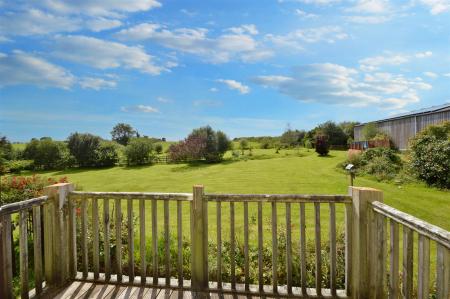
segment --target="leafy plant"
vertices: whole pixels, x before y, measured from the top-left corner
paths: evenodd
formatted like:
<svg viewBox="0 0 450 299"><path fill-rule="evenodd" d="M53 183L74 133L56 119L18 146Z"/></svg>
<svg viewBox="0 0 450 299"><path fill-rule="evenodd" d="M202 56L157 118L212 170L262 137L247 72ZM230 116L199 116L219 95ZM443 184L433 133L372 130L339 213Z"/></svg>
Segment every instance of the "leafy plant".
<svg viewBox="0 0 450 299"><path fill-rule="evenodd" d="M151 163L154 157L153 152L153 147L151 141L147 138L133 138L126 147L125 151L125 155L127 160L127 165L131 166L132 165L143 165Z"/></svg>
<svg viewBox="0 0 450 299"><path fill-rule="evenodd" d="M326 135L317 135L316 137L315 146L315 150L320 156L324 156L328 155L329 151L329 147L328 138Z"/></svg>

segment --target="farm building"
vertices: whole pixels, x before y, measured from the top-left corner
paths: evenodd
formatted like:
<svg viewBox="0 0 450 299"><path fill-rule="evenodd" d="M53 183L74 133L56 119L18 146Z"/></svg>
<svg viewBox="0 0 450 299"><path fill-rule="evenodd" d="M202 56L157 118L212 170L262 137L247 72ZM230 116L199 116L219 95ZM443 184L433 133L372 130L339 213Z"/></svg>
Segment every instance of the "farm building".
<svg viewBox="0 0 450 299"><path fill-rule="evenodd" d="M446 103L446 104L435 106L398 115L385 119L374 121L380 131L384 132L389 135L396 146L401 150L407 149L409 139L426 127L430 125L441 123L445 121L450 121L450 103ZM362 132L365 124L355 125L354 132L355 141L365 141Z"/></svg>

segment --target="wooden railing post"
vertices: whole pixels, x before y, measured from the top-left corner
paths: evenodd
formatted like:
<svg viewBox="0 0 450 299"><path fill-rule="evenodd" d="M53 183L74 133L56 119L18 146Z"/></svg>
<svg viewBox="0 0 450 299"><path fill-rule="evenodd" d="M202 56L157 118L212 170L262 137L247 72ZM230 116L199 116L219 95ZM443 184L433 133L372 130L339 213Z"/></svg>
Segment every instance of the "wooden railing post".
<svg viewBox="0 0 450 299"><path fill-rule="evenodd" d="M371 235L374 236L373 231L371 228L372 218L372 214L370 203L374 201L383 201L383 193L377 189L358 187L350 187L349 192L352 197L353 215L352 224L353 222L352 237L353 246L352 251L352 281L351 285L353 286L352 294L352 298L369 298L372 293L371 289L373 281L376 281L376 277L372 277L374 272L370 268L373 263L374 253L371 249L373 238L372 240Z"/></svg>
<svg viewBox="0 0 450 299"><path fill-rule="evenodd" d="M69 220L68 193L74 190L74 185L69 183L61 183L44 187L44 194L49 197L48 203L44 204L44 244L45 266L45 276L47 283L51 286L61 286L71 278L70 267L70 255L69 242L73 236L69 235L73 232L69 228Z"/></svg>
<svg viewBox="0 0 450 299"><path fill-rule="evenodd" d="M192 283L192 287L195 293L194 293L196 297L204 297L205 293L200 293L208 290L208 237L207 222L208 216L207 205L207 201L204 196L204 187L200 185L193 186L193 201L191 205L191 242L192 258L191 263Z"/></svg>
<svg viewBox="0 0 450 299"><path fill-rule="evenodd" d="M12 266L11 233L11 214L0 216L0 298L8 299L13 298L12 276L13 276L12 270Z"/></svg>

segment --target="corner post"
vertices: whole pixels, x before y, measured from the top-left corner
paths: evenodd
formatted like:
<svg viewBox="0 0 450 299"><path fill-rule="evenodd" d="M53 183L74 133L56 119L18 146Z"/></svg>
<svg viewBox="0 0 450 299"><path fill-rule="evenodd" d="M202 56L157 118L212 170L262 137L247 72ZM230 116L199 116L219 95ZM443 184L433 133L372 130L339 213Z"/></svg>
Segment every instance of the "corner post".
<svg viewBox="0 0 450 299"><path fill-rule="evenodd" d="M70 279L70 275L69 270L70 266L69 243L70 240L68 198L69 193L74 190L74 185L69 183L60 183L44 187L44 194L49 197L48 203L44 205L44 243L45 265L45 276L47 283L53 286L60 286Z"/></svg>
<svg viewBox="0 0 450 299"><path fill-rule="evenodd" d="M383 195L382 191L373 188L355 187L349 186L349 192L352 197L352 205L353 209L352 220L353 225L352 234L353 238L352 259L352 281L353 291L352 289L353 298L370 298L374 282L377 277L372 277L375 269L371 269L371 264L373 268L374 249L371 249L374 233L373 228L373 215L370 203L376 201L383 202Z"/></svg>
<svg viewBox="0 0 450 299"><path fill-rule="evenodd" d="M11 231L11 214L6 214L1 216L0 217L0 298L9 299L13 297L12 289L13 291L12 278L13 274L12 272L12 268Z"/></svg>
<svg viewBox="0 0 450 299"><path fill-rule="evenodd" d="M193 200L191 206L191 242L192 258L191 262L192 282L192 286L196 297L202 297L200 292L205 292L208 288L208 232L207 228L208 212L207 201L204 195L204 187L201 185L195 185L193 188Z"/></svg>

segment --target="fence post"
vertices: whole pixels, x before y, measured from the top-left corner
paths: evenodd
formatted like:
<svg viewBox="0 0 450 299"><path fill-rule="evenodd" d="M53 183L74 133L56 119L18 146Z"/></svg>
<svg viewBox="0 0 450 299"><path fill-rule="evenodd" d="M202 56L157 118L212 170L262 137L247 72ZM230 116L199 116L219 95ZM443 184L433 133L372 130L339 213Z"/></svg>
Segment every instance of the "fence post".
<svg viewBox="0 0 450 299"><path fill-rule="evenodd" d="M11 241L11 214L7 214L0 217L0 280L0 298L8 299L13 298L12 289L12 258Z"/></svg>
<svg viewBox="0 0 450 299"><path fill-rule="evenodd" d="M204 187L201 185L195 185L193 188L193 201L191 205L191 242L192 258L191 262L192 282L192 287L195 293L194 293L196 297L203 297L207 294L201 292L207 291L208 287L208 235L207 222L208 218L207 201L204 196Z"/></svg>
<svg viewBox="0 0 450 299"><path fill-rule="evenodd" d="M374 263L374 250L371 250L374 233L372 226L373 219L370 203L374 201L383 201L383 192L376 189L360 187L354 187L350 186L348 191L352 197L353 215L353 225L352 234L353 238L352 259L352 284L353 288L352 292L353 298L369 298L372 293L373 283L377 277L372 277L374 273L370 265ZM375 286L379 288L384 286Z"/></svg>
<svg viewBox="0 0 450 299"><path fill-rule="evenodd" d="M69 234L69 224L68 193L74 190L74 185L69 183L60 183L44 187L44 194L49 197L48 203L44 205L44 243L45 265L45 277L48 284L52 286L60 286L70 279L69 266L70 259L69 252L69 241L71 237Z"/></svg>

